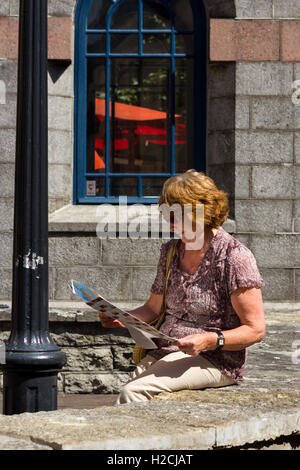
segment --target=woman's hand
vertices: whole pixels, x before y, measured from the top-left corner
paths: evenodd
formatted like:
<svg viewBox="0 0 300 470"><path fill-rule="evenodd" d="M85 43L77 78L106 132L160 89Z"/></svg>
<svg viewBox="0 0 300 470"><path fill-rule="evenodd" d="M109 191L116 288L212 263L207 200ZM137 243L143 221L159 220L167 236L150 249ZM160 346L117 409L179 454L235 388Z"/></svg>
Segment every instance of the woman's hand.
<svg viewBox="0 0 300 470"><path fill-rule="evenodd" d="M99 312L99 316L101 323L104 328L126 328L121 322L110 317L101 312Z"/></svg>
<svg viewBox="0 0 300 470"><path fill-rule="evenodd" d="M215 344L217 348L217 335L213 333L205 333L201 334L196 334L187 336L178 340L172 344L178 347L180 351L192 356L197 356L201 352L205 350L212 349L212 344L216 343Z"/></svg>

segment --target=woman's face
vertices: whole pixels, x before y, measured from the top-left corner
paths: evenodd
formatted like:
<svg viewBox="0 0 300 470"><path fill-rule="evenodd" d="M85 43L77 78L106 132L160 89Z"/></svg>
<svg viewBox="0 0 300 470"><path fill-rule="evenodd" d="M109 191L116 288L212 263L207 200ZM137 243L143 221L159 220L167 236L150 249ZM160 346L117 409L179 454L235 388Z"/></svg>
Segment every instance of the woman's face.
<svg viewBox="0 0 300 470"><path fill-rule="evenodd" d="M167 208L162 208L162 212L165 220L169 223L170 231L176 233L181 239L185 244L193 244L196 246L189 249L201 249L203 245L204 223L196 222L192 221L192 215L188 208L185 208L186 212L182 211L182 208L178 208L170 210Z"/></svg>
<svg viewBox="0 0 300 470"><path fill-rule="evenodd" d="M190 222L185 226L184 220L180 218L173 217L172 219L170 216L170 230L171 232L175 232L181 239L185 244L189 243L193 243L197 241L197 237L199 241L199 242L203 244L201 234L202 236L203 231L199 230L201 231L196 232L197 226L196 228L196 223L194 221Z"/></svg>

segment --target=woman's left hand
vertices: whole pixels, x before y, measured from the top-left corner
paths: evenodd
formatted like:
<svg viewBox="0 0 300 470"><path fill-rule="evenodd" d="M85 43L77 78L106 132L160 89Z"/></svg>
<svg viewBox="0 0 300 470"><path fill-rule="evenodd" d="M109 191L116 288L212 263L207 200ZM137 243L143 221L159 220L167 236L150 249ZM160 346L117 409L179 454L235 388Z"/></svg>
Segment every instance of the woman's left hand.
<svg viewBox="0 0 300 470"><path fill-rule="evenodd" d="M178 347L180 351L192 356L197 356L201 352L205 350L209 349L210 342L210 334L204 334L196 334L187 336L178 340L172 344Z"/></svg>

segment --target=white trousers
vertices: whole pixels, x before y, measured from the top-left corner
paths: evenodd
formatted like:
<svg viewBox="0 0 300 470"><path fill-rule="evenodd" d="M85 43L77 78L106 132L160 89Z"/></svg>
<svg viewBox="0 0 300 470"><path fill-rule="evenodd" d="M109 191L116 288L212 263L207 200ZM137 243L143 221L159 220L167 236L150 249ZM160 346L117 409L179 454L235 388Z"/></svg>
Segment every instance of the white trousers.
<svg viewBox="0 0 300 470"><path fill-rule="evenodd" d="M171 392L186 389L190 390L231 385L235 383L232 379L224 374L207 360L200 355L196 356L191 356L179 351L167 355L161 359L157 360L149 355L145 356L133 372L133 376L123 388L116 401L116 405L134 402L138 402L150 400L157 394L163 392Z"/></svg>

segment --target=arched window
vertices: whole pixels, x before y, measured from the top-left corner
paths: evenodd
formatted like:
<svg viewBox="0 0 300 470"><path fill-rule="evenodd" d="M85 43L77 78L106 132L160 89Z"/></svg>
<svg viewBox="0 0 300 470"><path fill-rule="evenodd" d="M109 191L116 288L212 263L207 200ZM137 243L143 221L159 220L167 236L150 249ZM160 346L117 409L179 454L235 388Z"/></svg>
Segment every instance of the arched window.
<svg viewBox="0 0 300 470"><path fill-rule="evenodd" d="M170 176L181 173L192 167L205 172L206 126L206 81L207 35L205 10L201 0L80 0L76 8L75 71L75 170L74 203L85 203L118 202L120 196L128 196L128 202L156 203L164 181Z"/></svg>

